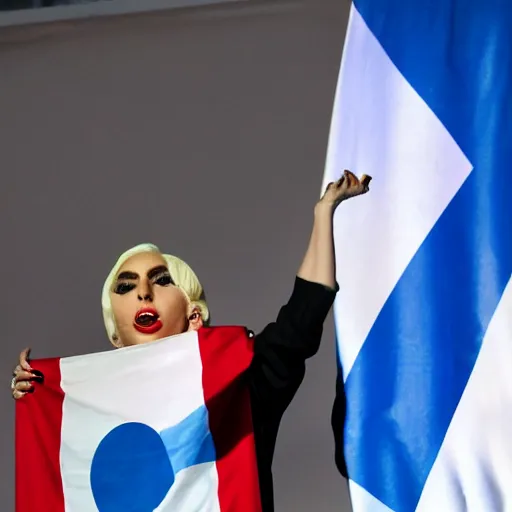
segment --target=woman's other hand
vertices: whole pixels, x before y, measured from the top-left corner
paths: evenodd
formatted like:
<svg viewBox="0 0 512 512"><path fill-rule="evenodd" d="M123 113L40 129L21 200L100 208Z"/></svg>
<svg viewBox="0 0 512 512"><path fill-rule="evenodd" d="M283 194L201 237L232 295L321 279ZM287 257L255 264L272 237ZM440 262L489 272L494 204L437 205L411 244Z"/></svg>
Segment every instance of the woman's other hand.
<svg viewBox="0 0 512 512"><path fill-rule="evenodd" d="M13 372L13 377L11 383L11 388L13 399L20 399L28 393L34 390L32 381L42 379L42 375L31 367L28 360L30 352L30 348L25 348L20 354L18 363Z"/></svg>

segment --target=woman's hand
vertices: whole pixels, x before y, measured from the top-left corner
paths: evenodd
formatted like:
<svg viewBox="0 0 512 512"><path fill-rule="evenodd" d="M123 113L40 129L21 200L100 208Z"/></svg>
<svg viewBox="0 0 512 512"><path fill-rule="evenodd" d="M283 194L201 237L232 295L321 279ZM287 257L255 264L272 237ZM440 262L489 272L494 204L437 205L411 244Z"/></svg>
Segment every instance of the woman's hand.
<svg viewBox="0 0 512 512"><path fill-rule="evenodd" d="M334 211L339 204L343 201L350 198L367 193L369 190L369 184L372 178L366 175L362 175L361 179L358 179L351 171L345 170L342 176L338 181L329 183L325 192L318 204L318 206L327 206Z"/></svg>
<svg viewBox="0 0 512 512"><path fill-rule="evenodd" d="M322 197L317 203L314 210L314 222L309 245L298 273L299 277L305 280L321 284L334 290L336 286L336 273L334 241L333 222L334 212L336 208L342 201L368 192L371 176L363 175L360 180L352 173L346 170L337 182L330 183Z"/></svg>
<svg viewBox="0 0 512 512"><path fill-rule="evenodd" d="M34 371L31 367L28 361L30 351L29 347L20 353L19 361L13 372L13 377L11 383L11 388L13 399L19 399L26 395L26 393L34 391L32 381L41 379L40 372Z"/></svg>

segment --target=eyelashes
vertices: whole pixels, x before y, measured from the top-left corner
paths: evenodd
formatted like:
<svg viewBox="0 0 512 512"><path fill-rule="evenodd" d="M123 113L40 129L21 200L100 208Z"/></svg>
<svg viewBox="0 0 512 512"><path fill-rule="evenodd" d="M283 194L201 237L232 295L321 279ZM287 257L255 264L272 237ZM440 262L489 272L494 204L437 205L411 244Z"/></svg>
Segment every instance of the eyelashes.
<svg viewBox="0 0 512 512"><path fill-rule="evenodd" d="M131 282L119 282L112 291L115 293L121 295L125 294L136 288L136 284ZM153 279L153 283L157 285L165 287L165 286L174 285L174 282L171 277L169 273L165 273L157 276Z"/></svg>
<svg viewBox="0 0 512 512"><path fill-rule="evenodd" d="M174 283L170 275L166 273L156 278L154 282L158 285L163 286L167 286Z"/></svg>
<svg viewBox="0 0 512 512"><path fill-rule="evenodd" d="M122 295L127 293L133 289L135 288L135 284L131 283L120 283L115 286L115 287L113 291L117 294Z"/></svg>

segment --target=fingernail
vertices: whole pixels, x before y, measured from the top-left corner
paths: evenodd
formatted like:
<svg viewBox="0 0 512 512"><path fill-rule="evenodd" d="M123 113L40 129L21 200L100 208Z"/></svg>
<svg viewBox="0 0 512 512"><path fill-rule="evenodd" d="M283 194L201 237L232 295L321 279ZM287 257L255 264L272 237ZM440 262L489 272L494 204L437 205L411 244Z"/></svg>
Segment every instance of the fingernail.
<svg viewBox="0 0 512 512"><path fill-rule="evenodd" d="M44 377L43 373L38 370L32 370L33 378L29 379L39 383L43 383L44 381Z"/></svg>

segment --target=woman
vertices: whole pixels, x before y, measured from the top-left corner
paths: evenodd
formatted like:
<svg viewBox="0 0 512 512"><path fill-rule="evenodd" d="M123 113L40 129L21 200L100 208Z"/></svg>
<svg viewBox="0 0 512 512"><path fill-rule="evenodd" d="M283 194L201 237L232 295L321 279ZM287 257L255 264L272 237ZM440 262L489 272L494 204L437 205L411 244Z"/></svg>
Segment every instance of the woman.
<svg viewBox="0 0 512 512"><path fill-rule="evenodd" d="M254 338L254 355L248 373L262 506L265 512L274 511L271 466L280 421L304 377L306 360L318 351L324 321L332 305L336 292L334 245L333 238L333 215L337 207L343 200L366 193L371 177L364 176L360 179L346 170L340 180L330 184L314 210L314 223L309 245L296 278L294 289L288 302L281 310L275 322L270 324ZM138 246L122 255L108 276L103 290L102 303L105 325L110 341L117 347L146 343L190 330L197 330L208 323L209 314L200 283L192 270L183 262L174 257L161 254L154 245ZM21 352L11 385L13 397L19 399L32 390L32 381L41 377L32 372L28 359L29 348Z"/></svg>

